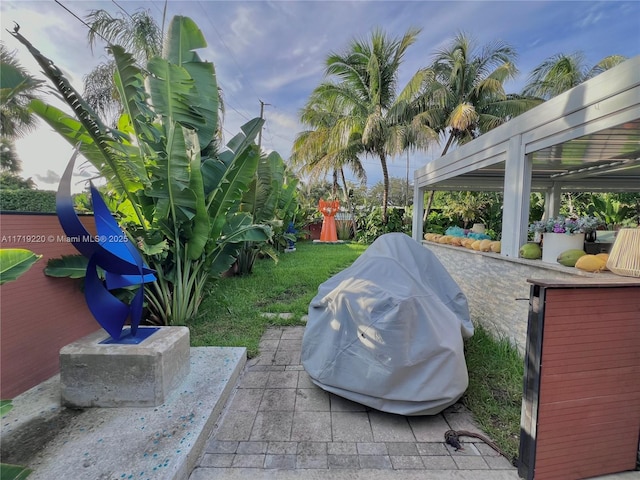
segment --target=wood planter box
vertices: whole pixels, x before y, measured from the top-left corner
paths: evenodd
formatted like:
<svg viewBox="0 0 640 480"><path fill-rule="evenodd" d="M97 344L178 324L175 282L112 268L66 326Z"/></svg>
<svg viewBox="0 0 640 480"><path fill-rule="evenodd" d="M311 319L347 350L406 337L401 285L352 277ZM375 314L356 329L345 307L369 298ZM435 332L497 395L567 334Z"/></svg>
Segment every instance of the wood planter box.
<svg viewBox="0 0 640 480"><path fill-rule="evenodd" d="M635 469L640 431L640 281L628 280L601 282L589 279L576 281L530 280L531 286L521 426L519 475L528 480L573 480Z"/></svg>

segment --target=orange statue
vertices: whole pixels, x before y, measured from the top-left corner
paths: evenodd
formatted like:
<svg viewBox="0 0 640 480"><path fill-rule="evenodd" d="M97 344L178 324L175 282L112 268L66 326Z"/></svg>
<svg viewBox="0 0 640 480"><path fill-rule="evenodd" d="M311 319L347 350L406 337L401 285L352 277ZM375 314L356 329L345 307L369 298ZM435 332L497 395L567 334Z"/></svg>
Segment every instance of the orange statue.
<svg viewBox="0 0 640 480"><path fill-rule="evenodd" d="M337 235L335 219L334 217L339 210L340 204L338 200L326 201L320 198L318 210L323 214L323 223L320 237L320 241L325 242L337 242Z"/></svg>

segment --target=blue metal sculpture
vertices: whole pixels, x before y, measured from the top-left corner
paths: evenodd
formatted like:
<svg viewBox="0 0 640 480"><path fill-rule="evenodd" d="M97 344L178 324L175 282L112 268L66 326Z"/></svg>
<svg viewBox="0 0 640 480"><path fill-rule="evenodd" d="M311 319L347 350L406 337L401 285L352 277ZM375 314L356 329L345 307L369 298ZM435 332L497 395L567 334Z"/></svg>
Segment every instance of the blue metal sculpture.
<svg viewBox="0 0 640 480"><path fill-rule="evenodd" d="M144 295L143 283L156 281L155 272L145 264L142 257L116 222L97 189L91 183L91 192L97 235L92 235L87 231L75 212L71 195L71 180L76 154L73 155L61 179L56 197L56 209L61 226L68 239L80 253L89 259L85 280L85 298L90 311L98 322L109 334L116 341L120 339L126 320L130 318L131 334L135 338L142 314ZM139 285L134 297L129 306L112 294L110 290ZM98 273L98 267L105 271L105 281L101 279Z"/></svg>

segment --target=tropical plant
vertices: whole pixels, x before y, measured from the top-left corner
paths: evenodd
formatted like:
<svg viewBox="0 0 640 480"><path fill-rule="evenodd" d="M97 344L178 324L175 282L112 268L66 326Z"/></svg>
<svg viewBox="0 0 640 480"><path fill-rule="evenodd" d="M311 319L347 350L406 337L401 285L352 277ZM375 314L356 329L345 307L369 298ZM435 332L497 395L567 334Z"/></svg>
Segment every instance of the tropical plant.
<svg viewBox="0 0 640 480"><path fill-rule="evenodd" d="M593 195L591 204L586 208L589 214L596 217L601 220L602 224L606 225L608 229L613 229L615 225L620 225L633 216L634 210L620 201L614 198L612 194L606 194Z"/></svg>
<svg viewBox="0 0 640 480"><path fill-rule="evenodd" d="M0 134L4 137L15 138L20 137L35 127L36 119L28 107L29 102L36 97L43 83L28 73L16 58L15 52L10 52L4 44L0 42Z"/></svg>
<svg viewBox="0 0 640 480"><path fill-rule="evenodd" d="M99 9L90 11L85 20L89 26L88 39L92 50L99 41L105 40L109 45L120 45L134 56L136 65L142 67L153 57L160 55L162 48L162 31L155 21L149 10L139 10L131 14L124 15L120 13L114 17L107 10ZM88 74L83 78L84 84L83 96L87 102L94 110L108 119L117 119L122 111L122 104L116 87L114 83L115 61L111 60L99 64Z"/></svg>
<svg viewBox="0 0 640 480"><path fill-rule="evenodd" d="M361 144L359 135L355 135L348 141L346 147L337 140L335 128L341 115L334 107L329 98L321 95L313 95L300 113L301 122L313 128L298 134L294 143L292 155L289 160L295 165L299 166L301 173L309 174L311 182L331 173L333 180L332 196L336 197L338 188L338 177L342 182L343 194L342 198L350 212L354 213L353 206L348 193L348 188L344 171L345 167L350 170L361 184L366 184L366 172L358 156ZM353 228L357 231L354 221Z"/></svg>
<svg viewBox="0 0 640 480"><path fill-rule="evenodd" d="M295 240L289 236L285 237L285 229L288 222L293 220L297 206L295 199L297 180L287 172L284 162L277 152L272 152L267 156L263 156L260 160L254 177L243 197L240 211L251 213L254 222L270 226L274 233L271 243L264 241L259 242L253 241L244 242L238 254L238 274L250 274L257 256L268 256L277 261L277 252L273 247L277 248L280 239L288 238Z"/></svg>
<svg viewBox="0 0 640 480"><path fill-rule="evenodd" d="M270 237L268 226L254 225L250 214L239 210L241 197L252 181L260 156L252 145L264 121L259 118L249 121L222 151L218 149L215 135L218 130L218 90L213 63L201 61L196 51L207 46L204 37L193 21L186 17L177 16L171 21L162 57L152 57L147 66L149 74L146 79L131 55L116 45L109 47L116 64L115 82L124 110L115 129L107 127L55 66L15 30L12 34L26 46L73 110L77 118L39 100L31 101L32 109L82 153L103 176L118 203L115 212L121 226L138 247L148 265L156 270L157 281L146 286L146 300L156 322L166 324L185 323L197 312L207 281L229 269L243 241L264 241Z"/></svg>
<svg viewBox="0 0 640 480"><path fill-rule="evenodd" d="M387 159L409 147L424 148L437 137L432 129L423 123L412 122L411 111L406 107L414 99L422 79L422 72L418 72L409 82L402 92L397 93L398 73L406 51L416 40L419 30L411 28L401 38L391 38L379 29L374 30L368 40L354 40L343 53L331 53L326 60L326 75L336 79L321 84L313 92L302 113L307 113L318 105L318 115L330 115L329 120L315 120L312 126L326 130L319 142L323 147L322 152L343 163L361 154L376 156L379 160L383 174L384 190L381 215L383 223L387 221L387 212L389 180Z"/></svg>
<svg viewBox="0 0 640 480"><path fill-rule="evenodd" d="M0 249L0 285L8 282L17 280L22 275L28 271L35 262L42 257L42 255L38 255L31 251L26 249L18 249L11 248L7 249Z"/></svg>
<svg viewBox="0 0 640 480"><path fill-rule="evenodd" d="M387 222L382 222L382 218L381 213L382 207L376 206L369 209L358 212L358 219L359 229L356 237L358 242L367 244L372 243L375 239L384 234L394 232L401 232L411 234L411 223L405 215L405 208L389 208Z"/></svg>
<svg viewBox="0 0 640 480"><path fill-rule="evenodd" d="M42 85L43 81L37 79L28 73L16 58L15 52L10 52L2 42L0 42L0 170L17 175L21 170L21 163L14 146L14 140L22 136L35 127L36 119L28 107L29 102L36 97Z"/></svg>
<svg viewBox="0 0 640 480"><path fill-rule="evenodd" d="M413 185L407 186L406 180L398 177L389 177L389 186L388 201L389 205L397 207L404 206L408 204L411 205L413 201ZM368 201L377 204L381 204L384 188L383 182L378 182L370 187L367 194Z"/></svg>
<svg viewBox="0 0 640 480"><path fill-rule="evenodd" d="M108 45L119 45L134 56L136 66L140 67L142 75L146 76L147 71L145 67L150 59L161 54L163 38L164 18L163 13L162 26L158 25L150 11L141 9L131 14L127 13L113 16L105 10L99 9L90 11L85 19L89 26L88 39L92 50L101 40L106 41ZM84 98L91 107L105 118L110 125L115 123L123 111L122 100L114 82L115 64L113 59L99 64L88 74L84 78ZM222 99L222 92L218 88L218 106L220 115L224 115L224 105ZM222 131L220 126L217 137L221 138Z"/></svg>
<svg viewBox="0 0 640 480"><path fill-rule="evenodd" d="M21 161L16 151L14 140L5 136L0 136L0 171L4 174L10 174L16 176L19 171L21 171Z"/></svg>
<svg viewBox="0 0 640 480"><path fill-rule="evenodd" d="M546 59L531 72L527 84L522 91L524 95L548 99L560 94L609 69L625 61L626 57L619 55L607 56L590 68L587 64L583 52L575 52L570 54L556 54Z"/></svg>
<svg viewBox="0 0 640 480"><path fill-rule="evenodd" d="M8 203L5 197L6 193L6 190L19 191L33 191L36 189L36 185L31 178L26 179L17 174L6 172L0 172L0 189L4 190L0 198L0 202L3 206ZM14 208L10 209L14 211Z"/></svg>
<svg viewBox="0 0 640 480"><path fill-rule="evenodd" d="M414 105L416 112L416 121L424 122L443 136L445 143L441 155L444 156L454 144L463 144L500 125L512 118L539 104L540 100L505 93L504 84L507 80L514 78L517 73L515 62L517 56L515 50L508 44L498 41L480 48L476 47L468 35L462 32L457 34L446 48L436 51L432 65L425 69L421 95ZM425 218L428 217L434 194L432 190L425 211Z"/></svg>

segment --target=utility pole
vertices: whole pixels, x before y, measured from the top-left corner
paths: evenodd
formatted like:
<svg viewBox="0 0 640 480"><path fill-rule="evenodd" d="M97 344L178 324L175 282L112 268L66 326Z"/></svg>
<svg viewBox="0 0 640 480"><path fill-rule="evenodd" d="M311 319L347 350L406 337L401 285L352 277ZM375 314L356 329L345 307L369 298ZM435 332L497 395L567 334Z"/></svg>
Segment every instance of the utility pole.
<svg viewBox="0 0 640 480"><path fill-rule="evenodd" d="M270 106L271 104L266 103L259 99L260 105L261 105L260 110L260 118L263 119L264 109L265 106ZM262 126L259 132L258 143L259 150L261 150L262 132Z"/></svg>

